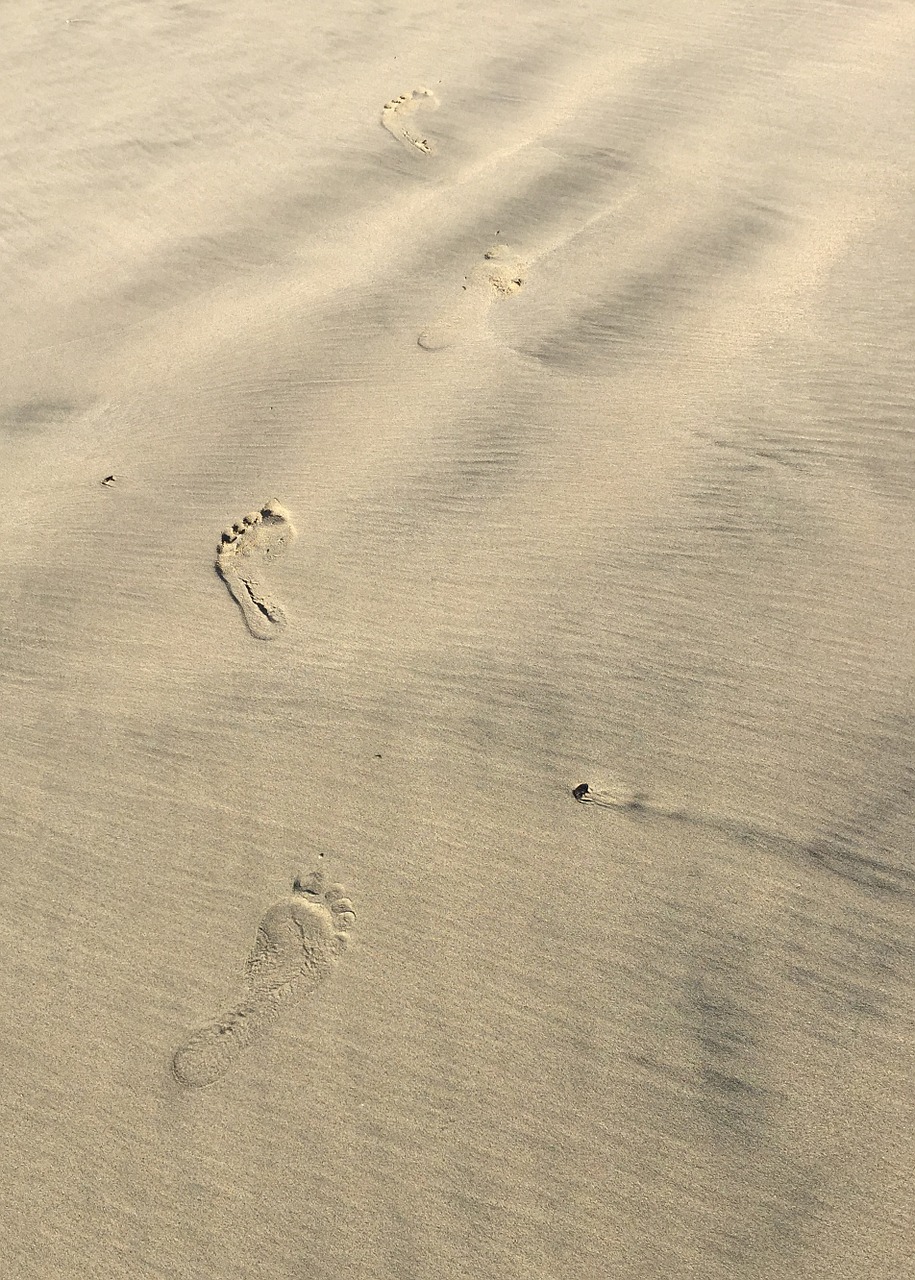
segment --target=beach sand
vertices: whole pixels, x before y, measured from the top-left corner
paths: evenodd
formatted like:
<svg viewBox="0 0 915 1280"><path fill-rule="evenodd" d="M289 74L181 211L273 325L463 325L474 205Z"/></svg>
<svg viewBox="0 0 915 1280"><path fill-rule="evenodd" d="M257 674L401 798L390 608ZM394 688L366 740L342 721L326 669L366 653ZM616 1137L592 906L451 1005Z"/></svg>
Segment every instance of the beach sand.
<svg viewBox="0 0 915 1280"><path fill-rule="evenodd" d="M914 8L901 2L436 3L27 1L0 15L2 172L0 762L3 1272L22 1280L443 1280L899 1280L911 1271L915 1183L913 956L915 761Z"/></svg>

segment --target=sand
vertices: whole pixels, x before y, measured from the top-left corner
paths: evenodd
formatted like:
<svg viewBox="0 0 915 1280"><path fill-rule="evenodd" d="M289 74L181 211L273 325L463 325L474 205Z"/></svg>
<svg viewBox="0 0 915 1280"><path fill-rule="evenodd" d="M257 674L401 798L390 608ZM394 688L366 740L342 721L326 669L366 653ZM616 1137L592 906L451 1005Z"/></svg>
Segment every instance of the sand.
<svg viewBox="0 0 915 1280"><path fill-rule="evenodd" d="M18 1279L333 1280L745 1280L898 1280L912 1269L915 1198L913 954L915 757L915 518L913 514L915 9L900 1L416 4L26 0L0 14L2 214L0 766L3 1272Z"/></svg>

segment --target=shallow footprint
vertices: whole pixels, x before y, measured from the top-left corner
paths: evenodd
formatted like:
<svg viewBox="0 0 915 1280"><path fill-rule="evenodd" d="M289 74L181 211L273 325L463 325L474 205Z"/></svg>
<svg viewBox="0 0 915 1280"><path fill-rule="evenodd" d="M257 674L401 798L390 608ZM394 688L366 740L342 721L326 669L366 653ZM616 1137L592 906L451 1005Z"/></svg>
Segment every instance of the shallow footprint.
<svg viewBox="0 0 915 1280"><path fill-rule="evenodd" d="M434 148L427 138L416 128L416 120L412 118L418 109L436 110L439 105L438 99L431 90L420 88L391 100L383 106L381 116L381 125L408 149L415 149L425 154L431 154Z"/></svg>
<svg viewBox="0 0 915 1280"><path fill-rule="evenodd" d="M224 532L217 552L216 567L239 606L250 632L258 639L272 639L286 627L286 616L282 606L266 593L260 581L260 575L264 565L284 554L296 536L289 514L278 502L271 501L258 511L252 512Z"/></svg>
<svg viewBox="0 0 915 1280"><path fill-rule="evenodd" d="M482 326L490 307L495 300L518 292L523 287L525 269L520 257L509 245L498 244L485 253L482 263L468 276L462 290L463 296L456 306L437 323L424 330L418 337L418 344L426 350L435 351L450 347Z"/></svg>
<svg viewBox="0 0 915 1280"><path fill-rule="evenodd" d="M324 889L322 873L315 872L304 882L296 879L291 896L280 900L264 914L245 967L245 991L238 1005L193 1034L176 1051L171 1062L176 1081L191 1088L211 1084L223 1076L247 1047L274 1023L286 998L310 992L331 973L346 944L346 933L355 920L352 904L340 885Z"/></svg>

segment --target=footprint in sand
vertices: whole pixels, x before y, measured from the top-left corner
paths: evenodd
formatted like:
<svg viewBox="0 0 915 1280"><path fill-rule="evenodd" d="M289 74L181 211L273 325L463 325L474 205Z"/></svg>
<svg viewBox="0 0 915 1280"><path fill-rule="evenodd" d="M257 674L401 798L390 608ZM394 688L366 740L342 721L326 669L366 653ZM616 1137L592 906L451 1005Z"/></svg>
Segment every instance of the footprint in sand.
<svg viewBox="0 0 915 1280"><path fill-rule="evenodd" d="M450 312L419 335L418 344L426 350L437 351L450 347L481 328L491 305L498 298L517 293L524 284L525 266L510 245L498 244L485 253L482 263L465 278L461 298Z"/></svg>
<svg viewBox="0 0 915 1280"><path fill-rule="evenodd" d="M221 1078L245 1050L275 1022L287 997L310 993L331 973L346 944L346 932L356 919L352 904L341 885L324 889L322 873L316 871L303 882L296 879L291 896L280 900L263 916L245 968L245 987L238 1005L195 1033L174 1054L172 1066L177 1082L193 1088L210 1084Z"/></svg>
<svg viewBox="0 0 915 1280"><path fill-rule="evenodd" d="M416 126L415 113L420 109L436 110L439 105L438 99L431 90L420 88L391 100L384 105L381 115L381 125L407 148L429 154L433 153L433 147L430 142Z"/></svg>
<svg viewBox="0 0 915 1280"><path fill-rule="evenodd" d="M264 564L283 555L296 536L289 514L279 503L271 501L258 511L252 512L224 532L217 551L216 568L242 612L245 621L252 635L261 640L273 639L286 626L286 617L282 606L267 595L259 579Z"/></svg>

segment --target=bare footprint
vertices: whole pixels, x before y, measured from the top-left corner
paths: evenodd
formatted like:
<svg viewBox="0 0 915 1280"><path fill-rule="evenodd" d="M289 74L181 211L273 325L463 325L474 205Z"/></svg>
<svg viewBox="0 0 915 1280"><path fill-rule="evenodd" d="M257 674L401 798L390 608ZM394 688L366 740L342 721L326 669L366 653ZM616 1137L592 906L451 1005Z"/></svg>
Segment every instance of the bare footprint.
<svg viewBox="0 0 915 1280"><path fill-rule="evenodd" d="M485 253L482 263L471 272L462 288L462 296L453 309L437 323L424 330L418 337L418 344L426 350L435 351L450 347L481 328L491 305L495 300L518 292L524 284L525 267L518 255L509 245L498 244Z"/></svg>
<svg viewBox="0 0 915 1280"><path fill-rule="evenodd" d="M384 105L381 115L381 125L408 149L415 149L425 154L431 154L434 149L429 140L417 129L415 119L412 119L418 109L436 110L439 105L438 99L431 90L420 88L391 100Z"/></svg>
<svg viewBox="0 0 915 1280"><path fill-rule="evenodd" d="M188 1087L201 1087L222 1078L244 1050L275 1022L285 1001L291 996L307 994L331 973L346 944L346 932L356 919L352 904L340 885L324 889L322 873L315 872L304 882L296 879L291 896L278 901L263 917L245 967L245 989L240 1003L216 1020L191 1035L174 1054L172 1064L176 1081Z"/></svg>
<svg viewBox="0 0 915 1280"><path fill-rule="evenodd" d="M284 554L296 536L289 514L278 502L271 501L258 511L251 512L223 533L217 552L216 567L239 606L251 634L262 640L274 638L286 626L286 615L281 605L266 594L260 580L261 570L267 562Z"/></svg>

